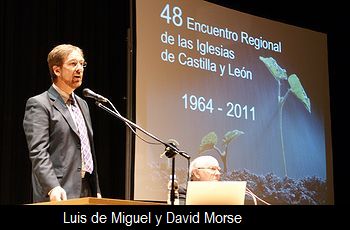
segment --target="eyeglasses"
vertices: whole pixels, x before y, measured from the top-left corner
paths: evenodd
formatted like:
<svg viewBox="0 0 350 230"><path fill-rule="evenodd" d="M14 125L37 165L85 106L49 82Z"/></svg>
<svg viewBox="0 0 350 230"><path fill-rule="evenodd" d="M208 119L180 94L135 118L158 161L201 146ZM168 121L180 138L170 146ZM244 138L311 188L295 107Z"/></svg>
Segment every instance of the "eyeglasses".
<svg viewBox="0 0 350 230"><path fill-rule="evenodd" d="M63 64L65 64L70 67L70 68L75 69L80 65L81 67L86 68L87 64L87 63L88 62L84 61L71 60L65 63Z"/></svg>
<svg viewBox="0 0 350 230"><path fill-rule="evenodd" d="M220 174L221 172L221 168L216 166L212 166L214 167L199 167L196 169L203 170L208 170L212 172L210 173L215 173L217 170Z"/></svg>

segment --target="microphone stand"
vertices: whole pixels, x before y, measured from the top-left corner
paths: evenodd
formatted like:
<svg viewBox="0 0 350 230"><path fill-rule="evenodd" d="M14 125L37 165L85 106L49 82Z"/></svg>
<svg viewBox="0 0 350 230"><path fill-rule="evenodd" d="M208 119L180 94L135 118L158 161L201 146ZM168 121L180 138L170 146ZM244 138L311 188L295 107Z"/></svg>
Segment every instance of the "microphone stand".
<svg viewBox="0 0 350 230"><path fill-rule="evenodd" d="M144 129L135 123L122 116L114 111L107 107L97 100L95 102L96 105L114 116L118 118L147 135L165 146L165 150L164 153L168 158L172 158L172 184L170 200L171 200L171 205L174 205L175 195L174 185L175 169L175 155L178 154L184 157L188 160L191 159L189 155L183 151L179 151L179 149L172 143L168 143L162 140Z"/></svg>

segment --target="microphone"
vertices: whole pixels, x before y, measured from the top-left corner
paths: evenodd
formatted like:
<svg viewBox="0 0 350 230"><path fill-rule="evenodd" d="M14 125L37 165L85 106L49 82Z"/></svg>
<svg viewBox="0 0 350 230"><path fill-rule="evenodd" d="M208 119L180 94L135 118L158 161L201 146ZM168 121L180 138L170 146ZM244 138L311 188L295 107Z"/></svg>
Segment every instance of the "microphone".
<svg viewBox="0 0 350 230"><path fill-rule="evenodd" d="M173 158L171 157L175 156L176 152L175 153L171 147L169 147L172 146L177 152L178 150L177 146L179 146L178 140L177 142L175 139L170 139L169 138L168 143L170 146L167 146L166 147L164 151L160 156L161 159L165 154L168 158Z"/></svg>
<svg viewBox="0 0 350 230"><path fill-rule="evenodd" d="M188 159L190 159L190 156L186 153L183 151L179 151L178 147L179 145L178 141L177 141L174 139L169 139L168 141L168 145L170 146L166 146L166 147L164 151L160 156L161 159L164 155L168 157L169 158L173 158L177 153L184 157Z"/></svg>
<svg viewBox="0 0 350 230"><path fill-rule="evenodd" d="M96 101L103 102L108 102L108 99L98 94L87 88L83 89L83 94L85 97L89 97L95 99Z"/></svg>

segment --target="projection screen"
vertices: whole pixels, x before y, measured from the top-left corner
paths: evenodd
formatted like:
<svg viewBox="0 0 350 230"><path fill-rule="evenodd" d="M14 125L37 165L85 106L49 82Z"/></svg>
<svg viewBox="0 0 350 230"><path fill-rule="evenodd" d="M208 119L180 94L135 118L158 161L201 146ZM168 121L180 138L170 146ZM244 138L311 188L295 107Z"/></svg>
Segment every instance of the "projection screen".
<svg viewBox="0 0 350 230"><path fill-rule="evenodd" d="M221 180L245 180L249 189L266 203L275 204L333 204L333 189L332 158L327 41L327 34L270 20L241 12L201 0L182 1L162 0L155 1L143 0L134 0L134 15L135 93L135 120L138 125L164 141L178 142L178 148L194 158L201 155L210 155L218 159L222 172ZM171 173L172 159L164 156L164 145L160 144L138 130L137 134L148 142L135 136L134 149L134 172L133 195L135 200L165 201L167 197L167 181ZM175 155L175 171L180 184L186 186L188 170L188 160L180 155ZM250 198L246 197L248 203Z"/></svg>

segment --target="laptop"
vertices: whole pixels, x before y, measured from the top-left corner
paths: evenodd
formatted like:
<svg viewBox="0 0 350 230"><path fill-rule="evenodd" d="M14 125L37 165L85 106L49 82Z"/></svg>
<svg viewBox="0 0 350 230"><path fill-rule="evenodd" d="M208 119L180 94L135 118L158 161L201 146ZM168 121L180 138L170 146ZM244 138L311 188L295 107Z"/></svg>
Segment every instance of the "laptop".
<svg viewBox="0 0 350 230"><path fill-rule="evenodd" d="M246 185L246 181L189 181L187 186L186 201L186 205L244 205L245 197Z"/></svg>

